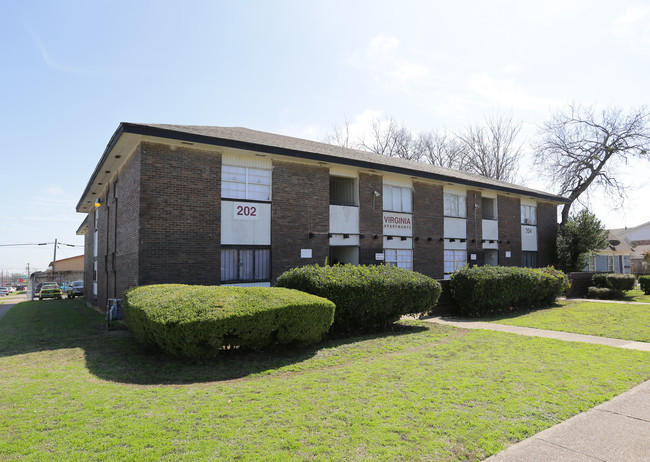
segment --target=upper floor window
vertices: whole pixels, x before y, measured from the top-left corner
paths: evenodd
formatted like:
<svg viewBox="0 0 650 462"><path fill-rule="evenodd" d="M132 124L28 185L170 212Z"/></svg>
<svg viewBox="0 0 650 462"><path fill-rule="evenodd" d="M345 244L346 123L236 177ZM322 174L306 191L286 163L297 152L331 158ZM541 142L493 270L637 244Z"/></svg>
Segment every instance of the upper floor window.
<svg viewBox="0 0 650 462"><path fill-rule="evenodd" d="M387 211L391 211L411 213L412 211L412 207L411 188L383 185L383 209Z"/></svg>
<svg viewBox="0 0 650 462"><path fill-rule="evenodd" d="M221 197L226 198L252 200L271 201L271 170L237 166L223 165L222 170Z"/></svg>
<svg viewBox="0 0 650 462"><path fill-rule="evenodd" d="M496 203L496 199L486 197L482 197L481 202L482 200L482 218L489 220L496 220L497 218Z"/></svg>
<svg viewBox="0 0 650 462"><path fill-rule="evenodd" d="M521 223L529 225L537 225L536 214L536 206L526 205L521 205Z"/></svg>
<svg viewBox="0 0 650 462"><path fill-rule="evenodd" d="M330 205L353 206L358 206L358 193L357 180L354 178L330 176Z"/></svg>
<svg viewBox="0 0 650 462"><path fill-rule="evenodd" d="M453 217L466 218L466 198L464 195L460 195L451 193L444 193L444 215L448 217Z"/></svg>

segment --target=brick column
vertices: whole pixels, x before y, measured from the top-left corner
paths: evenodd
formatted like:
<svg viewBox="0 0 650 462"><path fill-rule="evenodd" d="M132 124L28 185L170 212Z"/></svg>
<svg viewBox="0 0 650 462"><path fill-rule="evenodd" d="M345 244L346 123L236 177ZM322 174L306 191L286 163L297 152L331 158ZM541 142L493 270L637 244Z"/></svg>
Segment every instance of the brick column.
<svg viewBox="0 0 650 462"><path fill-rule="evenodd" d="M383 241L382 237L383 229L383 179L381 175L361 172L359 175L359 233L365 237L360 238L360 251L359 260L360 264L376 264L375 254L383 252ZM375 196L375 191L379 192L379 196ZM374 235L379 236L374 240Z"/></svg>
<svg viewBox="0 0 650 462"><path fill-rule="evenodd" d="M443 186L414 181L413 208L414 243L414 270L433 278L442 279L444 275L443 257L444 253L444 242L440 240L444 233Z"/></svg>
<svg viewBox="0 0 650 462"><path fill-rule="evenodd" d="M500 195L497 196L498 224L499 243L499 264L502 266L521 266L521 211L519 198ZM506 251L511 251L511 257L506 259Z"/></svg>

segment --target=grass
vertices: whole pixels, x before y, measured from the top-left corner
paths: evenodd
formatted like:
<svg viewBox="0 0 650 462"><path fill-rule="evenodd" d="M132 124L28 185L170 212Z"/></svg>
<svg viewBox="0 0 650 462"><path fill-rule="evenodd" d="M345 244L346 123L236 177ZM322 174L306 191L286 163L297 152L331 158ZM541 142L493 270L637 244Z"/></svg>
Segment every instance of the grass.
<svg viewBox="0 0 650 462"><path fill-rule="evenodd" d="M650 295L645 295L643 291L637 290L631 291L626 291L624 297L621 299L624 301L637 302L646 303L650 304Z"/></svg>
<svg viewBox="0 0 650 462"><path fill-rule="evenodd" d="M479 460L608 399L650 378L650 353L484 331L474 331L416 322L404 324L394 332L325 342L313 349L247 353L234 352L216 360L193 363L166 357L135 343L128 331L104 331L102 316L76 300L22 302L7 313L0 321L0 460Z"/></svg>
<svg viewBox="0 0 650 462"><path fill-rule="evenodd" d="M600 302L562 301L557 306L510 317L490 320L497 323L518 326L552 330L591 335L635 341L650 342L650 305L640 305Z"/></svg>

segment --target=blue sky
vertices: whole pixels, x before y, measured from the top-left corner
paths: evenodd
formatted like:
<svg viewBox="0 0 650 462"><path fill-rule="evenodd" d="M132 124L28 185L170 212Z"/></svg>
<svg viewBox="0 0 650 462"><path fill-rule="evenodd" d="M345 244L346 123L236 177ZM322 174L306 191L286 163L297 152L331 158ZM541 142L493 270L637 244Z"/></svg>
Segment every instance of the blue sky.
<svg viewBox="0 0 650 462"><path fill-rule="evenodd" d="M59 241L80 246L84 239L74 233L84 217L74 209L105 147L120 122L237 126L318 140L346 117L360 134L374 115L390 115L415 132L434 129L459 130L499 111L522 123L524 139L533 140L539 125L570 102L600 106L614 105L625 110L647 104L650 49L650 4L632 1L559 1L541 2L501 1L189 1L23 1L0 4L0 98L1 195L5 212L0 219L0 245ZM613 212L609 201L595 193L591 205L608 227L633 226L650 221L646 200L650 192L646 182L648 163L635 162L623 168L625 181L631 188L624 209ZM45 269L52 259L53 246L0 247L0 271L20 272L29 262L32 269ZM554 192L526 163L520 171L523 184ZM56 256L62 258L82 254L83 248L60 247Z"/></svg>

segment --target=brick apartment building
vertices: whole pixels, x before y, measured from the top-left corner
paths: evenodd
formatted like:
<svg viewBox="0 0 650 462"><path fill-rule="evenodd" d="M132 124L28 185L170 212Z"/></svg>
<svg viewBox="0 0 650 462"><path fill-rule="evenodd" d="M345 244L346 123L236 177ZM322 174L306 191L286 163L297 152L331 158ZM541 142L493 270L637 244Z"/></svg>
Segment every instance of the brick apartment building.
<svg viewBox="0 0 650 462"><path fill-rule="evenodd" d="M421 163L321 143L240 128L131 124L122 122L110 140L77 205L77 212L87 214L77 233L85 236L85 280L89 302L104 307L107 298L120 297L128 287L156 283L269 285L288 268L317 263L392 264L443 279L460 266L468 264L543 266L552 263L557 223L556 206L566 201L562 197L501 181Z"/></svg>

